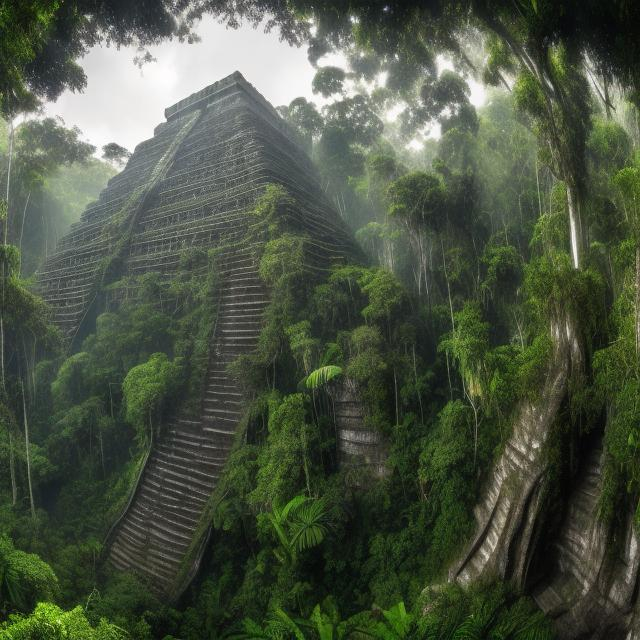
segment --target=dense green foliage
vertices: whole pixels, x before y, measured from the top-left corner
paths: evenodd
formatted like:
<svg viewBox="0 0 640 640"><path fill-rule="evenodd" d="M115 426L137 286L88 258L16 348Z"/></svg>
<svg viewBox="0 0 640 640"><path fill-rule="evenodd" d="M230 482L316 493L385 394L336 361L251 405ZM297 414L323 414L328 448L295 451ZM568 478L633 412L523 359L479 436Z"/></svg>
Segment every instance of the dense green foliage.
<svg viewBox="0 0 640 640"><path fill-rule="evenodd" d="M0 123L0 180L4 200L8 202L6 226L7 241L21 249L20 274L30 276L40 266L73 222L77 221L88 204L97 199L98 194L115 171L110 165L90 157L96 148L80 139L81 133L77 128L69 129L59 119L27 120L16 126L13 121Z"/></svg>
<svg viewBox="0 0 640 640"><path fill-rule="evenodd" d="M425 615L414 615L407 611L403 601L386 610L377 608L371 611L363 612L342 620L338 607L330 598L314 608L309 618L294 618L281 609L277 609L260 625L248 617L242 622L242 630L229 636L237 640L252 640L291 637L299 640L333 638L339 639L367 637L383 640L400 640L417 637L444 640L451 638L534 638L541 640L554 638L551 626L528 600L515 598L502 587L494 587L482 592L475 590L467 592L455 587L449 587L443 591L425 594Z"/></svg>
<svg viewBox="0 0 640 640"><path fill-rule="evenodd" d="M449 568L474 532L473 508L523 406L540 403L563 347L558 336L571 333L573 358L543 456L547 479L542 508L551 516L542 546L553 540L581 454L594 441L604 442L605 460L600 515L618 540L630 512L640 527L640 200L638 15L633 3L520 2L340 3L309 0L225 2L73 2L0 3L0 113L0 184L5 185L0 213L0 462L0 638L251 638L552 638L552 628L532 602L506 585L443 586ZM279 108L317 165L325 191L360 243L363 253L321 269L312 255L324 249L295 225L296 196L272 184L246 213L250 226L243 248L252 251L270 295L257 348L228 367L245 392L245 417L210 504L212 532L199 574L175 609L158 601L148 586L104 566L101 545L140 475L147 453L175 408L197 413L216 314L216 251L186 250L175 275L118 279L118 246L102 265L106 289L101 312L67 352L47 320L47 309L22 277L34 272L60 236L113 172L74 131L49 118L14 124L41 99L84 84L76 59L97 42L146 45L170 37L191 38L194 19L209 12L233 26L240 17L257 24L267 13L289 41L307 40L312 63L339 52L340 66L319 65L311 89L325 101L322 109L303 97ZM349 464L341 448L336 406L347 394L361 412L362 428L379 446L380 461ZM469 76L491 85L482 108L473 107ZM113 142L103 148L103 158L121 164L129 152Z"/></svg>

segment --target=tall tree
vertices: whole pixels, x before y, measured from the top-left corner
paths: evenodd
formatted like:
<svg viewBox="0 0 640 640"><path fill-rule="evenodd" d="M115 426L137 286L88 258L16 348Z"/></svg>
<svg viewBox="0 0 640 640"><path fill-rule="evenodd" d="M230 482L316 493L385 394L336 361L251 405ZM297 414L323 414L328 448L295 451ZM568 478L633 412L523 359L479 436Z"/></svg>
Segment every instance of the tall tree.
<svg viewBox="0 0 640 640"><path fill-rule="evenodd" d="M12 135L16 138L10 141L5 173L7 204L7 217L4 223L5 242L11 242L17 245L22 252L26 225L30 210L46 185L48 179L56 174L62 167L77 163L85 163L96 148L80 139L81 133L77 128L66 128L61 121L51 118L46 118L41 120L29 120L18 127Z"/></svg>

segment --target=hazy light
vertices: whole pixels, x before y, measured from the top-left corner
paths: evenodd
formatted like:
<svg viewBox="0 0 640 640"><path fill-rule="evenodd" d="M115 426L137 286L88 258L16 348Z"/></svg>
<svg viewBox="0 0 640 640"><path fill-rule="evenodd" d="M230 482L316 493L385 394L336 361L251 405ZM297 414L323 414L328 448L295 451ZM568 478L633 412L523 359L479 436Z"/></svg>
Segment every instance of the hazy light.
<svg viewBox="0 0 640 640"><path fill-rule="evenodd" d="M312 99L311 84L315 71L307 59L306 48L294 48L280 41L276 32L267 34L260 28L243 27L237 30L229 30L210 18L202 21L197 29L202 41L192 44L169 42L149 48L156 60L140 69L133 64L136 47L120 48L96 47L80 62L87 73L88 84L83 94L65 92L56 103L46 104L45 115L60 115L68 126L78 125L86 139L99 148L106 143L114 141L132 150L140 142L152 136L154 127L164 120L164 108L237 70L275 106L288 103L298 95Z"/></svg>

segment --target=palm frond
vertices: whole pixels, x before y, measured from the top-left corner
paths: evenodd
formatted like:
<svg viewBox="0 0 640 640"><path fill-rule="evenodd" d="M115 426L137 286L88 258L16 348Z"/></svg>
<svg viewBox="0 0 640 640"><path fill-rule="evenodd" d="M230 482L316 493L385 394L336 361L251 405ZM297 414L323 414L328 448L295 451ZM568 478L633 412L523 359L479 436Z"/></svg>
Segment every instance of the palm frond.
<svg viewBox="0 0 640 640"><path fill-rule="evenodd" d="M298 551L302 551L319 545L324 539L328 531L328 516L325 504L323 500L311 500L309 499L298 506L293 513L290 525L291 537L291 545Z"/></svg>
<svg viewBox="0 0 640 640"><path fill-rule="evenodd" d="M452 640L482 640L487 637L486 634L487 629L485 621L474 615L469 615L465 621L459 626L457 628L453 634Z"/></svg>
<svg viewBox="0 0 640 640"><path fill-rule="evenodd" d="M343 371L341 367L334 365L326 365L315 370L310 373L306 380L306 386L310 389L316 389L324 385L336 377L342 374Z"/></svg>
<svg viewBox="0 0 640 640"><path fill-rule="evenodd" d="M295 512L298 508L309 500L308 496L302 495L298 495L293 498L280 510L278 512L280 518L279 521L284 522L288 519L289 515L292 511ZM276 509L274 509L275 514Z"/></svg>

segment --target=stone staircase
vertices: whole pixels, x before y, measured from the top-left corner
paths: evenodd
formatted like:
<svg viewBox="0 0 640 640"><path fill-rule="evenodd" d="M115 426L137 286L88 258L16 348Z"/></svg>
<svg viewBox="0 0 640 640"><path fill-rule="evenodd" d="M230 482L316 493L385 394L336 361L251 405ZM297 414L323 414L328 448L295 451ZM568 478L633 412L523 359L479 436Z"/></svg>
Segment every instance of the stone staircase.
<svg viewBox="0 0 640 640"><path fill-rule="evenodd" d="M212 495L236 434L244 407L241 389L227 372L228 364L256 347L268 298L249 246L248 225L256 221L248 214L269 183L284 185L296 201L287 219L287 228L306 237L306 265L311 277L350 257L361 255L346 226L327 201L311 163L292 132L275 111L237 72L164 110L167 121L156 127L153 138L138 145L123 172L111 180L97 203L91 204L38 276L41 294L52 305L54 319L72 346L91 330L93 318L106 310L112 311L124 299L135 300L135 278L152 272L164 280L172 279L192 250L216 249L219 298L204 387L197 416L179 412L165 423L158 441L154 442L128 505L108 535L104 552L115 567L136 572L149 579L153 589L164 596L176 598L197 569L209 530ZM106 287L101 276L107 258L110 265L108 283L122 279L122 287ZM190 276L200 277L194 266Z"/></svg>
<svg viewBox="0 0 640 640"><path fill-rule="evenodd" d="M160 438L153 448L130 504L123 517L112 530L107 543L111 543L109 554L110 562L118 569L136 571L148 579L154 591L162 595L171 594L175 587L176 577L191 569L188 551L197 548L208 531L206 507L232 447L243 410L242 392L227 370L228 365L240 355L255 349L261 328L263 311L268 302L267 292L258 275L253 257L247 250L236 250L221 258L221 293L199 419L179 417L169 422Z"/></svg>

